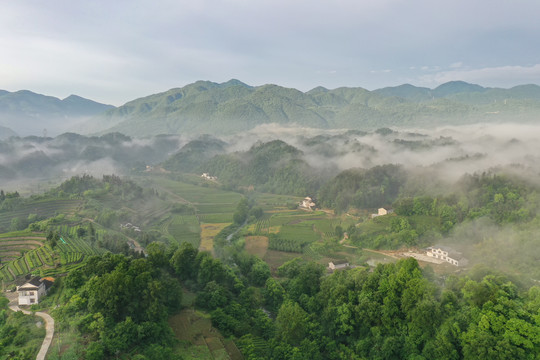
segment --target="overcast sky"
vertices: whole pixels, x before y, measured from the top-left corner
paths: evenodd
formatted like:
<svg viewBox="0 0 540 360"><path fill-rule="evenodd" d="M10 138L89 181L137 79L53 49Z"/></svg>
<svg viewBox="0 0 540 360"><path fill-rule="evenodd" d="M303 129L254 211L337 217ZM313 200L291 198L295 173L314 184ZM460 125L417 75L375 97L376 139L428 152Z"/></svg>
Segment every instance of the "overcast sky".
<svg viewBox="0 0 540 360"><path fill-rule="evenodd" d="M408 83L432 88L451 80L462 80L490 87L509 87L520 84L540 83L540 1L536 0L206 0L101 1L18 0L0 2L0 89L11 91L25 89L62 98L74 94L117 106L135 98L177 87L199 80L222 82L235 78L251 85L272 83L305 91L320 85L329 88L344 86L372 89Z"/></svg>

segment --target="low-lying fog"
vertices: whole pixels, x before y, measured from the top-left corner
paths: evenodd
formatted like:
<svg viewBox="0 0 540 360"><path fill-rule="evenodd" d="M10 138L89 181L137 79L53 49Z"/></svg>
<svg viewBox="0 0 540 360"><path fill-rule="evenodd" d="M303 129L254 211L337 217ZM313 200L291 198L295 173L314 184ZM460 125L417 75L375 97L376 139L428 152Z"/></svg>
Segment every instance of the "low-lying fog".
<svg viewBox="0 0 540 360"><path fill-rule="evenodd" d="M466 173L479 173L494 167L510 167L517 171L537 175L540 171L540 126L514 124L450 126L427 130L421 129L380 129L374 132L364 132L356 130L326 130L292 127L283 127L272 124L260 126L252 130L222 139L229 144L227 151L247 151L254 143L280 139L302 150L308 163L315 168L333 167L342 170L354 167L367 168L384 164L401 164L409 170L445 181L455 181ZM87 137L67 133L54 138L30 137L8 139L0 142L0 179L5 183L16 180L18 184L23 179L50 179L67 178L76 174L89 173L97 176L113 173L124 175L133 170L143 170L146 166L161 163L187 143L190 139L175 135L138 139L130 138L120 134L110 134L99 137Z"/></svg>
<svg viewBox="0 0 540 360"><path fill-rule="evenodd" d="M280 139L301 149L312 166L323 167L334 163L341 171L353 167L367 168L384 164L401 164L410 170L418 169L439 175L441 179L452 181L459 179L465 173L482 172L491 168L520 165L521 169L531 170L536 173L540 171L540 125L499 124L495 125L478 124L463 126L446 126L434 130L412 129L399 129L392 132L381 129L375 132L364 134L357 131L334 130L324 132L316 129L286 128L270 125L260 127L227 140L231 145L231 151L246 150L256 142Z"/></svg>

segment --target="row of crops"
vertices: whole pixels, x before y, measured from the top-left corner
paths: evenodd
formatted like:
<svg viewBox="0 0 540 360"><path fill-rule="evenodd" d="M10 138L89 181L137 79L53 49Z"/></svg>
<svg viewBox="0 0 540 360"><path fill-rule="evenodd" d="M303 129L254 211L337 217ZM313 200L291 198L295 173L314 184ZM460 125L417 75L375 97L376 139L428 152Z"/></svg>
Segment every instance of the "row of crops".
<svg viewBox="0 0 540 360"><path fill-rule="evenodd" d="M255 234L269 237L269 249L278 251L304 253L309 257L314 259L321 257L308 245L321 240L335 238L336 234L335 230L336 226L341 224L341 220L334 218L328 218L324 212L307 212L299 210L285 210L266 215L249 229Z"/></svg>
<svg viewBox="0 0 540 360"><path fill-rule="evenodd" d="M6 231L10 228L12 219L17 218L26 218L31 214L36 214L40 217L48 218L56 216L58 214L73 214L76 210L81 205L82 201L77 199L49 199L47 200L33 201L17 206L16 208L9 211L4 211L0 212L0 231Z"/></svg>
<svg viewBox="0 0 540 360"><path fill-rule="evenodd" d="M13 281L17 277L26 275L30 273L38 273L42 276L49 275L54 275L66 272L75 265L79 266L85 257L102 253L104 250L99 249L90 245L83 240L69 235L72 229L64 228L65 233L61 235L64 241L59 241L54 251L47 243L41 246L36 245L35 233L30 237L21 236L5 238L11 240L0 241L0 247L2 243L16 242L20 249L24 254L10 261L3 263L0 269L0 279L7 281ZM46 238L40 238L44 242Z"/></svg>
<svg viewBox="0 0 540 360"><path fill-rule="evenodd" d="M191 244L196 248L198 248L200 243L200 233L201 231L198 219L195 215L173 215L164 225L164 233L169 235L169 238L174 242L178 244L183 242L187 242Z"/></svg>

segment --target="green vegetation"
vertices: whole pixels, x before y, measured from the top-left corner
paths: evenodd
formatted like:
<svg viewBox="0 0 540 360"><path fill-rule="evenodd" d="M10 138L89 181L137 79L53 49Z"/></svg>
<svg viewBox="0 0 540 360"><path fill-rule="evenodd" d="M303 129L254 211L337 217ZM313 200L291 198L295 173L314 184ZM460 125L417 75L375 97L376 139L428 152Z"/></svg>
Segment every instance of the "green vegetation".
<svg viewBox="0 0 540 360"><path fill-rule="evenodd" d="M8 300L0 295L0 359L12 359L29 360L35 358L41 346L42 341L45 335L44 325L41 318L29 315L25 315L21 312L13 312L7 308Z"/></svg>
<svg viewBox="0 0 540 360"><path fill-rule="evenodd" d="M271 85L252 87L237 80L231 80L221 84L205 81L198 81L182 88L174 89L134 100L103 115L101 121L109 131L120 131L130 135L139 136L168 133L187 134L234 134L266 123L295 124L312 128L335 129L344 128L355 129L378 128L382 126L413 126L451 124L467 124L472 121L501 122L509 118L526 121L538 114L539 106L538 85L519 86L511 89L486 88L461 82L450 82L432 90L407 85L370 91L360 88L339 88L331 90L319 87L305 93L297 90ZM487 113L495 114L488 118Z"/></svg>

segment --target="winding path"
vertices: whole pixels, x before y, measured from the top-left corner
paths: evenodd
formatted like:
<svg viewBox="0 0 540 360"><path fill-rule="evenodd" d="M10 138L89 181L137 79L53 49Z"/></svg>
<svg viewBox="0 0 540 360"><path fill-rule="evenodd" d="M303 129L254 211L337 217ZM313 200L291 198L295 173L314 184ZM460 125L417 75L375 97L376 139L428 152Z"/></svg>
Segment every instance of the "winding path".
<svg viewBox="0 0 540 360"><path fill-rule="evenodd" d="M45 324L46 334L39 352L36 357L36 360L45 360L45 357L50 346L51 345L54 333L54 320L49 314L42 312L35 312L35 315L40 317L44 320ZM5 293L5 296L10 300L9 307L14 312L21 311L25 314L30 315L33 313L32 312L25 310L20 309L17 304L18 294L13 292L11 293Z"/></svg>

